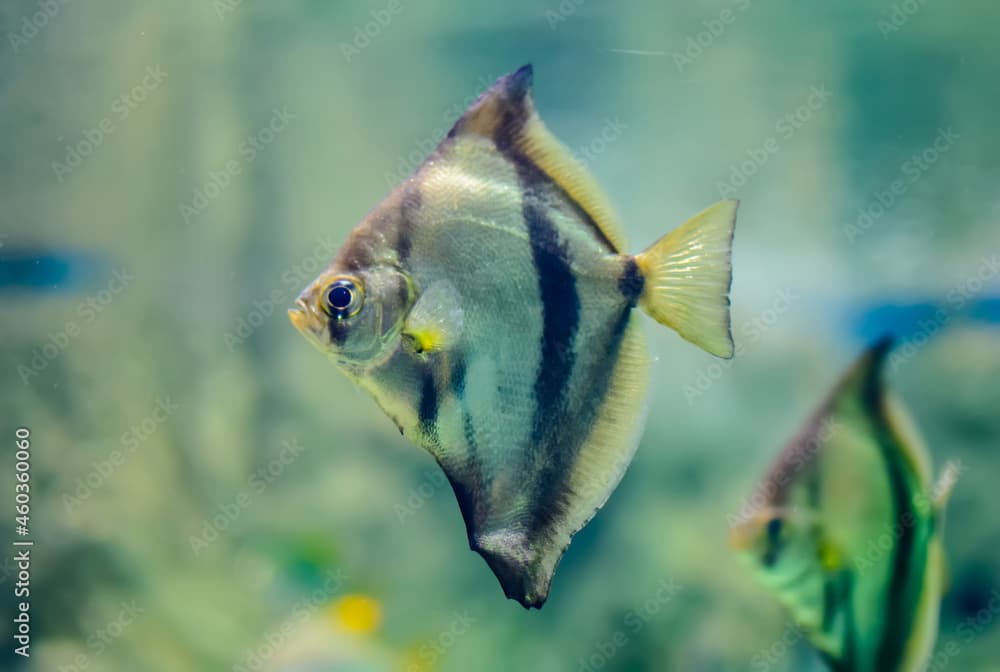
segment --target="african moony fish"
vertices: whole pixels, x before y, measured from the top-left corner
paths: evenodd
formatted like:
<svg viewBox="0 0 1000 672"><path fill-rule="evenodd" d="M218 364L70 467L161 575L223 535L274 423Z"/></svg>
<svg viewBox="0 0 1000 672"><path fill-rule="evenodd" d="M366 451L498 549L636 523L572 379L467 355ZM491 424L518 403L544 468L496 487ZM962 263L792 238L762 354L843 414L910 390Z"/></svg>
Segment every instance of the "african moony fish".
<svg viewBox="0 0 1000 672"><path fill-rule="evenodd" d="M483 556L508 596L526 607L540 607L547 597L551 577L572 536L592 518L618 484L637 447L650 363L635 306L712 354L729 358L733 352L729 319L730 255L737 202L724 201L693 217L640 254L629 255L613 212L593 179L541 123L531 97L532 69L526 66L496 82L474 102L417 170L361 221L326 269L302 291L289 315L295 327L373 398L404 435L430 452L448 477L465 520L471 548Z"/></svg>
<svg viewBox="0 0 1000 672"><path fill-rule="evenodd" d="M944 585L942 531L945 502L958 475L957 465L950 463L932 488L928 452L903 407L884 390L881 372L891 342L884 340L862 355L778 457L756 491L762 500L733 530L733 543L751 564L758 580L778 598L833 671L842 672L915 672L925 668L937 635L939 605Z"/></svg>

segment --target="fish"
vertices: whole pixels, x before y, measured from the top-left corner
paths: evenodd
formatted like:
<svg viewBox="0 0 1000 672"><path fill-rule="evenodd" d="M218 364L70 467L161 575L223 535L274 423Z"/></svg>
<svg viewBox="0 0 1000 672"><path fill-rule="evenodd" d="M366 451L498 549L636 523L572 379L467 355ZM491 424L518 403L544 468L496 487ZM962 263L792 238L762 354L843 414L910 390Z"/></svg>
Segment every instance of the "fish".
<svg viewBox="0 0 1000 672"><path fill-rule="evenodd" d="M16 244L11 244L0 233L0 294L57 294L77 292L93 288L109 266L108 261L98 255L78 250Z"/></svg>
<svg viewBox="0 0 1000 672"><path fill-rule="evenodd" d="M294 326L360 388L367 391L404 436L433 455L450 482L466 525L469 546L484 558L506 595L528 609L544 605L557 564L573 537L606 502L632 460L642 430L650 360L636 307L708 352L724 358L734 354L730 323L731 249L738 203L726 200L699 213L637 255L627 254L620 224L593 177L544 126L532 101L532 67L528 65L500 78L467 109L423 163L357 224L327 267L300 293L288 315Z"/></svg>
<svg viewBox="0 0 1000 672"><path fill-rule="evenodd" d="M731 531L731 542L758 580L781 603L832 671L839 672L914 672L925 669L936 641L941 597L947 584L943 540L945 505L960 472L959 462L949 461L933 484L928 449L903 405L885 387L882 371L893 341L883 337L860 356L776 458Z"/></svg>
<svg viewBox="0 0 1000 672"><path fill-rule="evenodd" d="M870 342L875 335L890 334L897 340L924 342L944 333L954 326L996 328L1000 323L1000 295L984 293L977 294L965 288L951 291L944 297L910 297L904 300L885 299L863 303L859 306L848 306L846 311L828 311L846 313L833 318L842 327L847 326L853 337Z"/></svg>

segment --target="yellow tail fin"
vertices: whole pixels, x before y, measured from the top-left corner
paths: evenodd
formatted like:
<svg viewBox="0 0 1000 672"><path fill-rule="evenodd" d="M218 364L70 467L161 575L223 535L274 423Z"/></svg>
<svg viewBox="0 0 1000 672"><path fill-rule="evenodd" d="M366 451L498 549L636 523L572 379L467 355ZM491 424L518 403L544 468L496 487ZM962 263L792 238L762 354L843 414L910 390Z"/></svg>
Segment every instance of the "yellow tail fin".
<svg viewBox="0 0 1000 672"><path fill-rule="evenodd" d="M657 321L676 330L682 337L712 354L725 358L733 357L734 350L730 326L731 245L738 201L728 199L711 206L659 240L635 258L645 280L640 306Z"/></svg>

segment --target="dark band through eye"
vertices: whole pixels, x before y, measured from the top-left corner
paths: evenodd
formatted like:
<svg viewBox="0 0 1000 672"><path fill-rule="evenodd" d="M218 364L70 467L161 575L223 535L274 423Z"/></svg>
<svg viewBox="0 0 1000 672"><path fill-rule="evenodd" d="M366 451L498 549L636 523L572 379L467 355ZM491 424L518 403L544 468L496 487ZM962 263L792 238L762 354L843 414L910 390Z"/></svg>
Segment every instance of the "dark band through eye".
<svg viewBox="0 0 1000 672"><path fill-rule="evenodd" d="M330 306L336 310L344 310L348 308L353 300L353 292L349 287L342 285L338 285L331 288L328 293L328 302Z"/></svg>

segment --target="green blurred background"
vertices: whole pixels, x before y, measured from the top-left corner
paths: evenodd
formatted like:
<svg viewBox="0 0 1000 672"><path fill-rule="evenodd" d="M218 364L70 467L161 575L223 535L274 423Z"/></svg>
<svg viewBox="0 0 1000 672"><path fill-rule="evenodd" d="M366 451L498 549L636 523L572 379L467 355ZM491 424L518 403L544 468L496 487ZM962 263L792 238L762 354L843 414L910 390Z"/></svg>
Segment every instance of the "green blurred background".
<svg viewBox="0 0 1000 672"><path fill-rule="evenodd" d="M32 656L27 662L12 652L15 567L4 549L0 670L407 670L819 670L799 632L727 549L727 528L769 461L855 354L885 329L903 335L888 379L918 419L937 465L955 457L966 467L950 504L946 542L952 573L933 670L1000 670L1000 518L995 485L1000 469L1000 350L997 346L1000 140L997 134L1000 5L920 0L861 2L521 2L204 0L200 2L9 0L0 9L0 282L4 456L0 531L13 539L14 427L32 430ZM356 390L289 326L283 311L367 211L419 162L473 97L497 77L530 61L535 66L535 99L547 126L586 162L617 205L635 251L720 197L742 198L734 255L733 315L738 357L724 365L658 326L648 328L656 360L648 426L634 463L609 503L569 548L541 612L507 601L484 562L469 551L457 505L430 457L407 443L367 396Z"/></svg>

